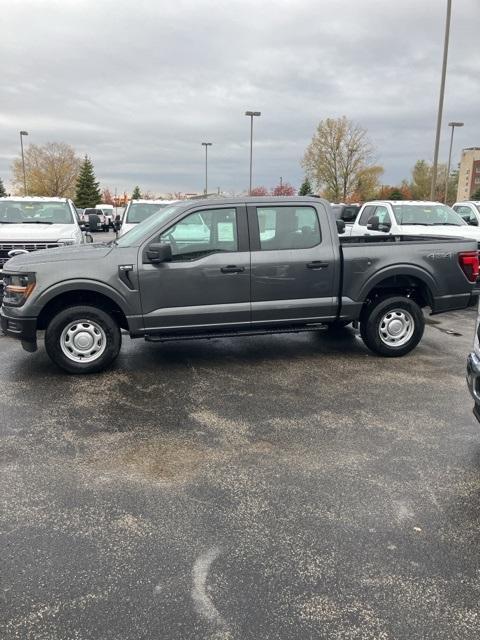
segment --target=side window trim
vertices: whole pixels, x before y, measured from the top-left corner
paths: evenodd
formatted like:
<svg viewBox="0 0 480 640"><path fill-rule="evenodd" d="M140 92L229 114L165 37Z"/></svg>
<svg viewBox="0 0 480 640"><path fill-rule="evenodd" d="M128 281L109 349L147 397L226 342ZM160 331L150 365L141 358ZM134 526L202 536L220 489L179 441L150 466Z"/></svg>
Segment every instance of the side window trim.
<svg viewBox="0 0 480 640"><path fill-rule="evenodd" d="M261 243L258 212L259 209L300 209L305 208L312 209L316 218L318 235L318 242L308 247L302 247L307 250L311 249L322 244L323 237L322 233L321 220L318 209L313 203L305 204L300 203L296 206L293 204L280 205L276 203L269 203L268 201L264 203L257 203L248 206L248 217L250 234L250 241L251 251L289 251L297 247L281 248L262 248Z"/></svg>
<svg viewBox="0 0 480 640"><path fill-rule="evenodd" d="M245 205L241 204L222 205L197 208L184 212L177 218L169 223L167 227L158 230L153 234L142 244L141 253L143 263L150 263L146 256L146 251L151 243L160 240L160 237L185 219L195 214L199 214L202 218L202 212L210 211L231 210L235 211L237 239L237 248L233 253L249 251L249 244ZM213 252L188 260L184 260L184 262L193 262L217 253L225 253L226 255L230 252L211 251ZM182 260L175 260L175 262L182 262Z"/></svg>

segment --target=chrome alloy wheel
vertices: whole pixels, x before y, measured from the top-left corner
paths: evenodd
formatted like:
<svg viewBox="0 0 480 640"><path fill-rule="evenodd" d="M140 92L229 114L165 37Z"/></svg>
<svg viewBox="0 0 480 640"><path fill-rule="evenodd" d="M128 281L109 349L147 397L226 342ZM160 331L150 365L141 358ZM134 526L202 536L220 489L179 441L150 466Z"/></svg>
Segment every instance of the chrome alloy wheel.
<svg viewBox="0 0 480 640"><path fill-rule="evenodd" d="M107 339L104 329L95 321L83 319L71 322L63 329L60 339L60 344L63 354L70 360L79 363L87 363L95 361L104 353L107 343Z"/></svg>
<svg viewBox="0 0 480 640"><path fill-rule="evenodd" d="M413 317L409 312L403 309L391 309L381 318L378 329L379 336L383 343L390 347L400 347L405 345L411 338L415 329L415 325Z"/></svg>

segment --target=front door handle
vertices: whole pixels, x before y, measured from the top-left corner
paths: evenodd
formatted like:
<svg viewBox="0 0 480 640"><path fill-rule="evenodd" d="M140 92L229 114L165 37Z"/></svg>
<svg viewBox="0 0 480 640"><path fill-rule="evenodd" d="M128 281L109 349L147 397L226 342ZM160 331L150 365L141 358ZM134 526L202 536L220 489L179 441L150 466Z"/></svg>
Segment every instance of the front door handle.
<svg viewBox="0 0 480 640"><path fill-rule="evenodd" d="M235 265L227 265L229 266L222 267L221 270L222 273L240 273L245 271L245 267L239 267Z"/></svg>
<svg viewBox="0 0 480 640"><path fill-rule="evenodd" d="M316 261L312 261L305 266L310 269L320 269L325 268L329 266L329 262Z"/></svg>

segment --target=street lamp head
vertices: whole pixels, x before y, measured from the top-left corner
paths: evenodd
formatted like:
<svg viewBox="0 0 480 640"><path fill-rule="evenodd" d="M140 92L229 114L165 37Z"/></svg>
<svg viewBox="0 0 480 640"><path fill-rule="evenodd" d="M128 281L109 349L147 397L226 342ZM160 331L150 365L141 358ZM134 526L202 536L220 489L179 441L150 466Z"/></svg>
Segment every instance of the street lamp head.
<svg viewBox="0 0 480 640"><path fill-rule="evenodd" d="M462 122L450 122L449 121L448 126L455 127L463 127L464 125L464 123Z"/></svg>
<svg viewBox="0 0 480 640"><path fill-rule="evenodd" d="M213 143L209 142L202 142L201 145L204 146L212 146Z"/></svg>
<svg viewBox="0 0 480 640"><path fill-rule="evenodd" d="M27 131L20 131L20 135L23 136L27 136L29 135Z"/></svg>
<svg viewBox="0 0 480 640"><path fill-rule="evenodd" d="M246 111L245 114L247 116L261 116L261 112L257 111Z"/></svg>

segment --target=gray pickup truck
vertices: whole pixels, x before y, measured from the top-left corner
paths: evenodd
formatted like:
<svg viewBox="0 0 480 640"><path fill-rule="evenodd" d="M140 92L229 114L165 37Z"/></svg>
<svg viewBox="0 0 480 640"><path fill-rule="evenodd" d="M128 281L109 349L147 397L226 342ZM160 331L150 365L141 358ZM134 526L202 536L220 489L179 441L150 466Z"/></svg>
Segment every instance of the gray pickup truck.
<svg viewBox="0 0 480 640"><path fill-rule="evenodd" d="M4 265L5 293L0 315L3 332L21 340L26 351L36 351L38 330L45 330L45 347L51 359L69 373L87 373L102 370L118 356L123 328L133 337L144 337L147 341L318 330L321 325L336 327L359 321L362 339L373 352L385 356L401 356L412 350L420 341L424 328L423 307L429 307L434 314L472 305L479 266L476 241L458 238L387 237L339 238L337 228L345 223L333 219L327 201L306 197L183 201L162 209L116 241L48 250L14 257Z"/></svg>

